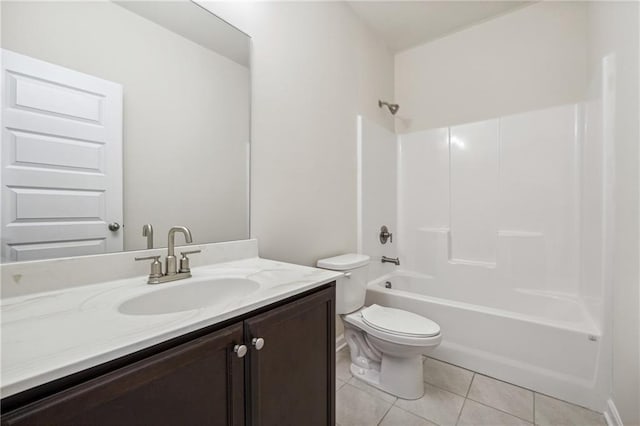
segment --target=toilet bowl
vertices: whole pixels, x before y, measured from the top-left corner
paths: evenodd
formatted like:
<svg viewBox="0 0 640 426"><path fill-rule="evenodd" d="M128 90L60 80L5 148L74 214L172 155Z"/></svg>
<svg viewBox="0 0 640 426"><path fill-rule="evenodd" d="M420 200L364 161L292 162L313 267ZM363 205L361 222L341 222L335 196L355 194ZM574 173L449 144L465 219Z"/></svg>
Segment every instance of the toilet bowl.
<svg viewBox="0 0 640 426"><path fill-rule="evenodd" d="M424 393L422 355L436 347L441 341L440 327L434 322L424 317L407 311L376 305L365 307L365 302L369 256L354 254L348 254L318 261L317 267L344 272L344 276L336 282L336 312L341 315L345 329L345 339L349 347L351 358L350 370L353 376L386 392L404 399L419 399Z"/></svg>

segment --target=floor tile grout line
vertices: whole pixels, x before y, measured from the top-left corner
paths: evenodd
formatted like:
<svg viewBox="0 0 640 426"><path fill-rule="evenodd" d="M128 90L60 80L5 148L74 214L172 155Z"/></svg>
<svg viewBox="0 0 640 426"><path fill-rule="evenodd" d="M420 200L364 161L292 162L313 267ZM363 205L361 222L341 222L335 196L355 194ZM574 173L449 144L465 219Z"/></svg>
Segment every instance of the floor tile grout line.
<svg viewBox="0 0 640 426"><path fill-rule="evenodd" d="M423 355L423 363L425 359L431 359L441 363L449 365L460 369L474 373L477 373L473 370L471 370L469 369L456 364L455 364L435 358L429 356Z"/></svg>
<svg viewBox="0 0 640 426"><path fill-rule="evenodd" d="M466 398L466 394L468 394L473 379L477 373L475 371L471 370L443 361L423 355L423 369L424 367L424 361L427 359L431 359L438 362L449 365L464 371L472 373L472 377L466 392L464 396L458 393L445 388L439 385L432 383L428 381L423 377L423 382L429 385L456 395Z"/></svg>
<svg viewBox="0 0 640 426"><path fill-rule="evenodd" d="M469 394L474 381L477 373L474 372L473 374L470 382L466 392L465 394L465 398L469 398L468 397Z"/></svg>
<svg viewBox="0 0 640 426"><path fill-rule="evenodd" d="M353 387L363 391L369 395L390 404L395 405L395 403L399 398L396 396L382 390L364 381L359 379L354 376L352 376L348 383ZM376 391L384 394L389 396L393 398L393 401L389 401L381 397L367 391L367 389L358 387L358 386L350 383L353 378L355 382L359 382L372 389Z"/></svg>
<svg viewBox="0 0 640 426"><path fill-rule="evenodd" d="M559 401L572 406L595 413L600 415L604 414L603 413L593 410L585 406L565 400L565 399L558 398L547 394L533 390L531 391L535 394L533 395L537 394L543 397L549 398L553 400Z"/></svg>
<svg viewBox="0 0 640 426"><path fill-rule="evenodd" d="M394 407L404 412L414 416L422 420L424 420L437 426L440 426L440 424L435 422L436 421L427 418L414 412L408 410L396 405L394 405Z"/></svg>
<svg viewBox="0 0 640 426"><path fill-rule="evenodd" d="M394 405L394 403L392 403L376 396L369 393L363 389L357 387L347 382L345 382L343 386L339 389L341 390L347 387L348 386L353 389L357 391L361 392L365 394L369 397L376 399L386 404L390 404L381 419L376 425L379 426L382 421L386 416L390 410ZM336 393L336 399L337 397L337 391Z"/></svg>
<svg viewBox="0 0 640 426"><path fill-rule="evenodd" d="M368 387L377 392L382 393L393 398L393 401L388 400L381 397L373 393L368 392L368 390L364 388L361 388L356 385L349 383L352 387L364 392L370 396L393 406L395 405L399 398L393 395L379 389L372 385L358 379L354 376L352 378Z"/></svg>
<svg viewBox="0 0 640 426"><path fill-rule="evenodd" d="M397 407L396 403L397 405L397 402L401 399L397 397L393 403L392 406L396 406ZM399 406L398 408L400 408Z"/></svg>
<svg viewBox="0 0 640 426"><path fill-rule="evenodd" d="M423 380L423 383L436 388L439 390L441 390L452 394L462 398L466 398L466 396L452 391L450 390Z"/></svg>
<svg viewBox="0 0 640 426"><path fill-rule="evenodd" d="M509 385L515 387L532 392L536 392L533 389L527 388L523 386L518 385L489 375L474 371L475 374L478 375Z"/></svg>
<svg viewBox="0 0 640 426"><path fill-rule="evenodd" d="M455 424L457 426L460 421L461 416L467 401L467 398L465 398L462 405L459 413L458 414Z"/></svg>
<svg viewBox="0 0 640 426"><path fill-rule="evenodd" d="M434 420L428 418L422 415L396 405L396 407L419 418L425 420L438 426L440 426L441 425ZM399 398L397 398L396 402L401 399Z"/></svg>
<svg viewBox="0 0 640 426"><path fill-rule="evenodd" d="M390 411L393 406L395 405L391 404L388 409L387 409L385 413L377 424L379 426L386 417Z"/></svg>
<svg viewBox="0 0 640 426"><path fill-rule="evenodd" d="M497 407L492 406L485 402L478 401L473 398L469 397L470 391L476 376L480 373L474 373L465 398L480 404L487 407L492 408L503 413L507 414L525 421L531 423L535 424L535 392L529 389L514 385L512 385L528 391L532 393L533 401L533 405L532 422L524 418L514 414L506 411ZM508 384L512 384L508 382L500 381L502 380L494 379L496 380ZM488 376L483 376L489 378L493 379L492 377Z"/></svg>
<svg viewBox="0 0 640 426"><path fill-rule="evenodd" d="M487 404L488 403L478 401L472 398L465 398L471 401L500 412L519 419L524 421L528 423L533 423L534 425L534 421L525 419L525 418L516 415L512 413L510 413L501 409Z"/></svg>

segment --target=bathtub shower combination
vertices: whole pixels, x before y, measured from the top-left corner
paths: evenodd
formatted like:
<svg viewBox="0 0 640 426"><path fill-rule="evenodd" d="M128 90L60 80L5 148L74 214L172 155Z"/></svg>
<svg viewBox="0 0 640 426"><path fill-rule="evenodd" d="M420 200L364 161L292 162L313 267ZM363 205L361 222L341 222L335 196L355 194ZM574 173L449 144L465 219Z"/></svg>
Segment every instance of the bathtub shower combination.
<svg viewBox="0 0 640 426"><path fill-rule="evenodd" d="M436 279L406 272L387 274L371 282L367 294L366 305L377 304L407 310L427 317L440 325L443 338L440 346L433 351L430 356L532 389L585 405L594 406L599 403L593 399L594 376L597 372L601 348L599 331L582 305L573 300L515 291L496 298L489 293L471 302L460 300ZM386 289L385 282L390 282L392 287Z"/></svg>
<svg viewBox="0 0 640 426"><path fill-rule="evenodd" d="M607 202L604 189L607 182L607 93L600 100L560 106L468 124L398 135L359 117L359 251L372 257L366 303L413 311L440 324L443 342L430 356L600 411L604 409L607 392L606 370L610 364L606 332L607 296L603 283L607 272ZM381 244L378 235L382 224L395 233L393 243ZM382 256L400 256L400 266L379 263Z"/></svg>

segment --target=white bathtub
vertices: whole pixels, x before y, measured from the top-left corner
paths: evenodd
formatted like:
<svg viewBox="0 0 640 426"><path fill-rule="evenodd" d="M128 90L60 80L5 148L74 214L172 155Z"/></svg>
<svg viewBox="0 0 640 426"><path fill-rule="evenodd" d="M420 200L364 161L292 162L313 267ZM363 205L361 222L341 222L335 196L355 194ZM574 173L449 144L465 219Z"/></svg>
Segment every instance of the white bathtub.
<svg viewBox="0 0 640 426"><path fill-rule="evenodd" d="M366 303L398 308L417 313L435 321L440 325L443 335L443 342L430 356L546 394L601 411L606 397L599 392L598 369L602 345L600 332L581 301L556 295L506 289L498 295L479 291L467 291L467 298L475 300L474 304L468 303L464 293L454 294L456 286L446 286L429 277L405 272L397 272L369 282ZM385 288L385 282L391 282L392 289Z"/></svg>

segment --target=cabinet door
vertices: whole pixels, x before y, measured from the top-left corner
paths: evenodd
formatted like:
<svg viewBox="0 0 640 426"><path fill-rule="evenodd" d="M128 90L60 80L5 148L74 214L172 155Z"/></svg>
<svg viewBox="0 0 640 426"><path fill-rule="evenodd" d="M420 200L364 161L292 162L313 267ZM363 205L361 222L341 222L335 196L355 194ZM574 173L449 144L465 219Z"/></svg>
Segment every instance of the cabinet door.
<svg viewBox="0 0 640 426"><path fill-rule="evenodd" d="M245 321L245 337L249 351L247 387L249 400L247 415L248 424L267 426L306 425L335 425L335 310L334 301L336 290L332 287L249 319ZM261 350L251 345L253 338L264 338L264 345Z"/></svg>
<svg viewBox="0 0 640 426"><path fill-rule="evenodd" d="M242 324L236 324L92 380L29 405L3 416L2 425L217 425L244 425L244 362L233 353L234 344L242 344L243 338Z"/></svg>

